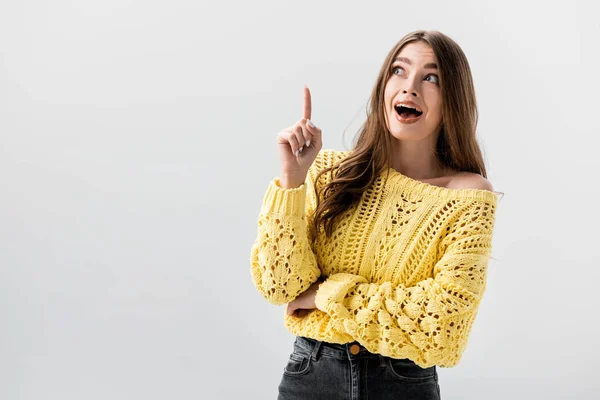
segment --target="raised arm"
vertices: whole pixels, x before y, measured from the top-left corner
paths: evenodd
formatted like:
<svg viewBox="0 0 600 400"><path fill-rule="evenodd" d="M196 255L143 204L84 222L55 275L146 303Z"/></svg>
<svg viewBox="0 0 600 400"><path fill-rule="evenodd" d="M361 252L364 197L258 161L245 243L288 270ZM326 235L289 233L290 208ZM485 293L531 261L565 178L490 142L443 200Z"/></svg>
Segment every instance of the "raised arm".
<svg viewBox="0 0 600 400"><path fill-rule="evenodd" d="M321 169L325 168L331 157L331 150L322 150L316 157L307 174L305 182L300 187L287 189L279 186L279 178L274 178L270 183L265 194L258 220L257 237L251 249L251 272L254 285L260 294L273 304L280 305L289 303L314 283L321 274L312 246L309 226L313 219L309 218L316 206L316 197L314 187L314 180Z"/></svg>

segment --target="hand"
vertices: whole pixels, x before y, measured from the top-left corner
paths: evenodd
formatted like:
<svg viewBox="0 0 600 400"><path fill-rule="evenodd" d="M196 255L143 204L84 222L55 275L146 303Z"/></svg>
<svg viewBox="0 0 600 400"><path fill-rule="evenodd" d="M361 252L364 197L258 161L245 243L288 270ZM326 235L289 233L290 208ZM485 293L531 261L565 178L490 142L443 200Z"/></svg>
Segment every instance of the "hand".
<svg viewBox="0 0 600 400"><path fill-rule="evenodd" d="M312 284L308 289L287 305L287 314L291 316L302 317L306 315L316 308L315 301L316 293L320 284L324 282L320 280Z"/></svg>
<svg viewBox="0 0 600 400"><path fill-rule="evenodd" d="M277 142L281 168L280 183L285 187L298 187L305 181L307 173L314 160L322 147L322 131L310 121L312 110L312 103L310 91L305 85L303 95L303 116L297 123L279 132L277 136Z"/></svg>

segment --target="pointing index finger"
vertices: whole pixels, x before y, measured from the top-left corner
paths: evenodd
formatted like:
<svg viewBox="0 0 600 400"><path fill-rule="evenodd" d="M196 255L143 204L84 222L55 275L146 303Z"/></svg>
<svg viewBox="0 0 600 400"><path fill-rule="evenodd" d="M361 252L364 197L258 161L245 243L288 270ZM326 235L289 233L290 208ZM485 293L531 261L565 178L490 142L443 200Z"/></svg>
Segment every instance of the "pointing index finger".
<svg viewBox="0 0 600 400"><path fill-rule="evenodd" d="M303 118L307 119L311 119L312 104L311 103L311 94L309 89L305 84L304 88L303 97Z"/></svg>

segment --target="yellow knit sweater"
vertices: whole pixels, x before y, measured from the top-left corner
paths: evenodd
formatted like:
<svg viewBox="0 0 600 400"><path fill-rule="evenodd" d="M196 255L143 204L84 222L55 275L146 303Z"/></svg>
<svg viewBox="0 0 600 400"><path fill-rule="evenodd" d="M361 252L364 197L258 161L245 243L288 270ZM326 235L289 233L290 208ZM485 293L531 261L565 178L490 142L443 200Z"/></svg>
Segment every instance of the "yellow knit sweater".
<svg viewBox="0 0 600 400"><path fill-rule="evenodd" d="M271 303L281 305L291 302L322 276L325 280L318 289L315 301L317 308L301 318L284 314L285 327L293 334L339 344L357 341L371 352L395 358L409 358L422 367L450 367L459 363L486 286L487 264L490 256L497 198L493 192L479 189L449 189L428 184L408 177L390 168L389 178L386 183L383 173L363 195L359 203L344 213L332 236L327 238L322 227L315 245L311 245L308 227L312 220L306 217L317 207L313 182L319 171L336 163L348 155L348 151L321 150L310 169L304 184L298 188L280 188L278 178L273 179L266 190L258 220L257 237L251 249L251 275L255 288ZM317 182L318 188L332 179L327 172Z"/></svg>

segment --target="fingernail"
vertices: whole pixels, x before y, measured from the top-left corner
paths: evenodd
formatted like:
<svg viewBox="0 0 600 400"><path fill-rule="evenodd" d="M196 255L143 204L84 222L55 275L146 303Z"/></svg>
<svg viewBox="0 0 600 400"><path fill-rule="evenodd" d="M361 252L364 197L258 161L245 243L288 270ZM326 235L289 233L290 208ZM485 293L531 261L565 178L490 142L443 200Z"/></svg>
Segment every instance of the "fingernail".
<svg viewBox="0 0 600 400"><path fill-rule="evenodd" d="M299 152L301 153L303 151L303 147L300 147Z"/></svg>
<svg viewBox="0 0 600 400"><path fill-rule="evenodd" d="M309 147L311 142L310 140L307 140L306 145L306 147Z"/></svg>
<svg viewBox="0 0 600 400"><path fill-rule="evenodd" d="M299 154L299 150L296 150L295 154L296 156L297 158Z"/></svg>
<svg viewBox="0 0 600 400"><path fill-rule="evenodd" d="M311 120L307 120L307 124L312 128L316 128L316 127L312 121Z"/></svg>

